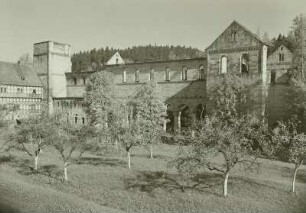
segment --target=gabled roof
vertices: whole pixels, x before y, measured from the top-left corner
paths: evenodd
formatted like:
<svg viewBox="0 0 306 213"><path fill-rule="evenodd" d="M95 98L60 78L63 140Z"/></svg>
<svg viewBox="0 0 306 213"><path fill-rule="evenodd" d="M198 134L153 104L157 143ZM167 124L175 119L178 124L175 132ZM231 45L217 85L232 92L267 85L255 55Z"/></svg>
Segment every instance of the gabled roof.
<svg viewBox="0 0 306 213"><path fill-rule="evenodd" d="M118 51L105 63L108 65L122 64L126 64L125 63Z"/></svg>
<svg viewBox="0 0 306 213"><path fill-rule="evenodd" d="M286 44L284 43L286 42L281 42L281 43L273 47L272 46L270 50L268 50L268 56L272 55L275 51L276 51L282 46L286 48L287 49L292 53L294 52L291 47L290 47Z"/></svg>
<svg viewBox="0 0 306 213"><path fill-rule="evenodd" d="M1 62L0 60L0 84L14 85L25 86L42 86L41 80L40 79L35 71L32 66L26 65L21 65L13 63L5 62Z"/></svg>
<svg viewBox="0 0 306 213"><path fill-rule="evenodd" d="M245 31L248 33L260 43L265 45L270 46L269 44L261 40L258 36L243 25L239 23L235 20L218 36L211 44L212 45L210 45L205 49L208 49L217 41L219 37L223 35L226 31L234 25L236 25L240 27Z"/></svg>

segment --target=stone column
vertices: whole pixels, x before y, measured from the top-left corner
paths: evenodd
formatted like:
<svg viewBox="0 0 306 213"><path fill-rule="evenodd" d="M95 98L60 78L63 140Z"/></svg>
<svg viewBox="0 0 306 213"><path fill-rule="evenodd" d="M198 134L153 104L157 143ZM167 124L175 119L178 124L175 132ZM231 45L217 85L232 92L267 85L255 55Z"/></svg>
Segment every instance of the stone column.
<svg viewBox="0 0 306 213"><path fill-rule="evenodd" d="M193 138L195 135L196 119L196 113L192 113L191 116L191 126L192 124L191 129L191 137Z"/></svg>
<svg viewBox="0 0 306 213"><path fill-rule="evenodd" d="M262 118L264 118L266 109L266 98L268 94L267 93L268 88L267 87L267 46L265 45L263 45L262 49L261 66L262 84L262 92L261 103L262 101L261 114Z"/></svg>
<svg viewBox="0 0 306 213"><path fill-rule="evenodd" d="M163 129L165 133L167 130L167 120L165 119L163 123Z"/></svg>
<svg viewBox="0 0 306 213"><path fill-rule="evenodd" d="M178 118L177 126L178 124L177 128L178 126L178 130L180 133L181 129L181 111L179 111L177 116Z"/></svg>
<svg viewBox="0 0 306 213"><path fill-rule="evenodd" d="M174 132L180 132L181 128L181 111L178 111L174 113Z"/></svg>

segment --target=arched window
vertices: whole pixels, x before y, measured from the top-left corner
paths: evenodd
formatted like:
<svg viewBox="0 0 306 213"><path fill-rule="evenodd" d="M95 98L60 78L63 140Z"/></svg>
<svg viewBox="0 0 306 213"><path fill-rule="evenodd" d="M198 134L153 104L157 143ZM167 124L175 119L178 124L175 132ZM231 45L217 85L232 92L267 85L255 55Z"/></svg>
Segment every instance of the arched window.
<svg viewBox="0 0 306 213"><path fill-rule="evenodd" d="M245 54L242 54L240 62L240 72L243 74L249 74L249 55L247 53L243 53Z"/></svg>
<svg viewBox="0 0 306 213"><path fill-rule="evenodd" d="M135 74L135 82L139 82L139 69L136 69Z"/></svg>
<svg viewBox="0 0 306 213"><path fill-rule="evenodd" d="M227 73L227 57L226 56L222 56L221 58L220 73L223 74Z"/></svg>
<svg viewBox="0 0 306 213"><path fill-rule="evenodd" d="M122 81L124 83L126 83L126 70L123 70Z"/></svg>
<svg viewBox="0 0 306 213"><path fill-rule="evenodd" d="M205 79L204 66L202 65L200 65L199 70L199 78L200 80Z"/></svg>
<svg viewBox="0 0 306 213"><path fill-rule="evenodd" d="M150 70L150 76L149 80L152 82L154 82L154 77L155 71L152 67Z"/></svg>
<svg viewBox="0 0 306 213"><path fill-rule="evenodd" d="M167 66L165 73L165 81L170 81L170 70Z"/></svg>
<svg viewBox="0 0 306 213"><path fill-rule="evenodd" d="M184 66L182 70L182 80L185 81L187 80L187 75L188 77L187 73L188 71L187 67Z"/></svg>

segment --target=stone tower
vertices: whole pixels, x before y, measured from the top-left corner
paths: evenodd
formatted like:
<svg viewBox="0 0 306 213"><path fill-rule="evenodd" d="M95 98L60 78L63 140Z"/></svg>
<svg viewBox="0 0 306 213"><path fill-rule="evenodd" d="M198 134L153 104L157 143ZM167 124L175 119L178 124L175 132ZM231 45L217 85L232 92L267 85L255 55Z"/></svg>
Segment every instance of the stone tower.
<svg viewBox="0 0 306 213"><path fill-rule="evenodd" d="M36 71L42 82L44 89L44 96L49 108L49 113L52 113L53 109L53 98L59 98L67 96L66 85L66 80L65 73L71 72L71 61L70 54L71 50L70 45L51 41L46 41L34 44L33 59L33 65Z"/></svg>

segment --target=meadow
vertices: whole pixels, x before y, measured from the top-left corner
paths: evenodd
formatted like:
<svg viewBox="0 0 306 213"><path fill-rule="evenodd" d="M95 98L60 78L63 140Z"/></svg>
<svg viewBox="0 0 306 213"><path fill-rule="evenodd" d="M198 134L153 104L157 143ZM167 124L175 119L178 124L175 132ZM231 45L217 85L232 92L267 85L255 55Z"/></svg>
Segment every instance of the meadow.
<svg viewBox="0 0 306 213"><path fill-rule="evenodd" d="M48 148L43 151L39 164L38 172L32 170L33 161L25 152L15 149L5 153L1 153L0 162L0 188L1 192L0 207L4 213L8 210L15 212L130 212L179 212L250 213L276 212L285 213L306 213L306 168L304 164L298 173L296 187L297 192L293 194L291 190L291 178L294 166L288 163L264 159L260 159L261 166L259 171L251 172L245 172L237 169L232 172L229 181L229 195L226 199L222 195L222 187L223 177L217 173L206 171L196 175L192 175L188 178L178 173L175 168L169 167L169 163L177 154L179 147L175 145L160 144L155 147L155 154L153 159L149 159L149 152L141 146L132 150L132 168L128 169L125 153L114 153L106 155L99 155L86 152L79 163L68 167L69 182L62 182L62 164L58 155L52 148Z"/></svg>

